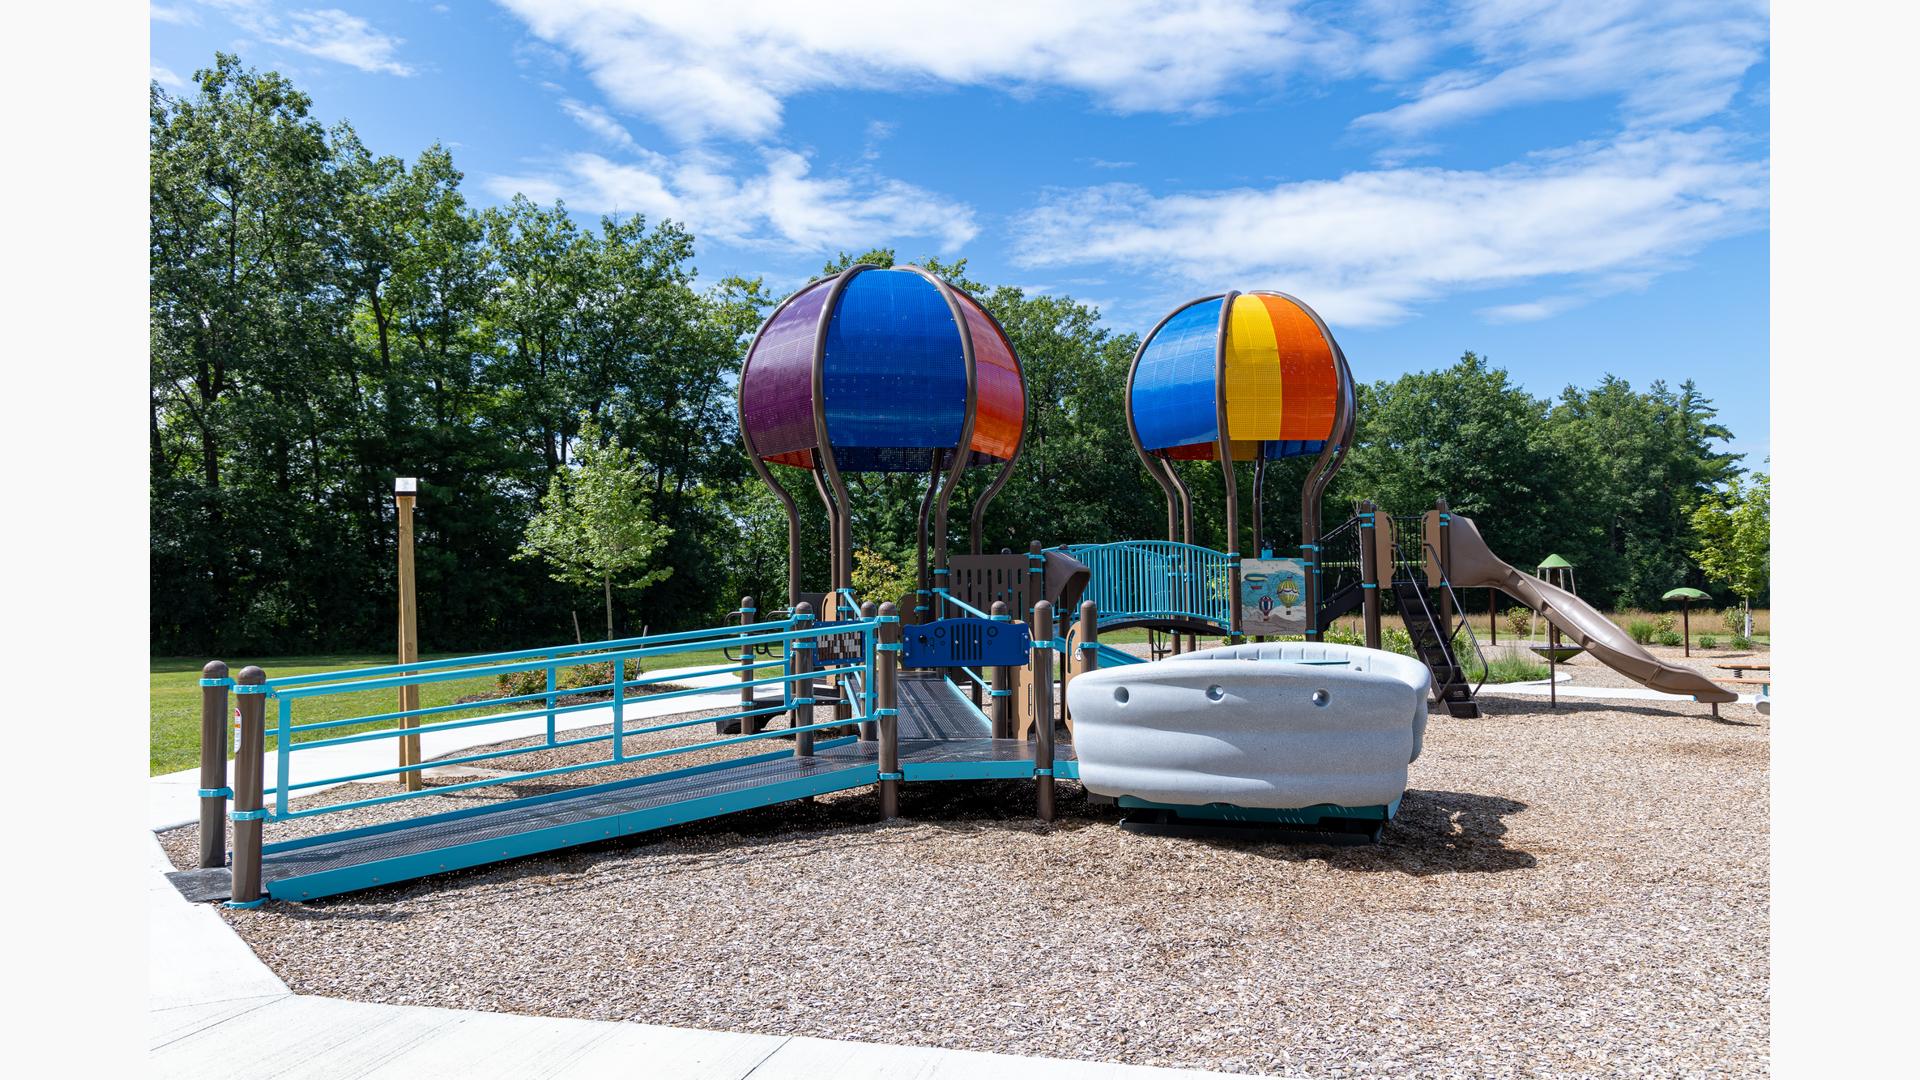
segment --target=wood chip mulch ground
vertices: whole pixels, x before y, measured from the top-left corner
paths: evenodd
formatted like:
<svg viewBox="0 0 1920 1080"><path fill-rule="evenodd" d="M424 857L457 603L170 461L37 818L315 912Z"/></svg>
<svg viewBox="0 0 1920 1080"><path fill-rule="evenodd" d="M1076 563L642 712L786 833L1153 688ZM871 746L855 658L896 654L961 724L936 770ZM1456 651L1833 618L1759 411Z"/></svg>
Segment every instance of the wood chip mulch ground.
<svg viewBox="0 0 1920 1080"><path fill-rule="evenodd" d="M1568 700L1551 713L1539 702L1489 695L1480 720L1435 716L1400 814L1377 847L1345 848L1162 838L1121 831L1115 813L1063 782L1059 822L1033 821L1030 783L909 785L900 823L880 825L871 791L849 793L325 901L222 914L295 991L357 999L1302 1076L1765 1076L1768 1050L1768 721L1749 706L1724 706L1718 723L1701 707ZM176 861L192 858L192 828L161 835ZM448 803L531 791L486 789L425 801ZM397 812L382 806L353 821L307 819L328 830Z"/></svg>

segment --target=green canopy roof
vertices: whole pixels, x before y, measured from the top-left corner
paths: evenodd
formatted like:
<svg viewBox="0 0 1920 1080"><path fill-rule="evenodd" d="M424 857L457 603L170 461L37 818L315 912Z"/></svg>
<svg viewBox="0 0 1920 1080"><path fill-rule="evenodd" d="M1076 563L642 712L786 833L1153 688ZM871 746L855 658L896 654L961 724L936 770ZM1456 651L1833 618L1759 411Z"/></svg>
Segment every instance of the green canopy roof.
<svg viewBox="0 0 1920 1080"><path fill-rule="evenodd" d="M1709 594L1701 590L1690 587L1679 587L1668 591L1663 594L1662 600L1674 600L1678 599L1693 600L1707 600L1712 598Z"/></svg>
<svg viewBox="0 0 1920 1080"><path fill-rule="evenodd" d="M1572 569L1572 565L1559 555L1551 554L1537 565L1537 569Z"/></svg>

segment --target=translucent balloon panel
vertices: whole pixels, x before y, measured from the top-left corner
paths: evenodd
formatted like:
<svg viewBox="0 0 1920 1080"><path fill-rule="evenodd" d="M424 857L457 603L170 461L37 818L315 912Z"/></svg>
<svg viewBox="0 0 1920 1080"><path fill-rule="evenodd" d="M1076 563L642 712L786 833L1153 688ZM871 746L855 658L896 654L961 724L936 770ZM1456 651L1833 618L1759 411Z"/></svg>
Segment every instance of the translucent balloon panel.
<svg viewBox="0 0 1920 1080"><path fill-rule="evenodd" d="M1201 443L1217 438L1217 398L1216 365L1222 297L1191 304L1170 317L1146 345L1135 368L1129 406L1141 444L1150 451Z"/></svg>
<svg viewBox="0 0 1920 1080"><path fill-rule="evenodd" d="M741 417L754 451L767 458L807 451L816 444L813 405L812 376L814 348L820 313L831 284L825 281L810 286L785 305L761 334L749 353L741 378ZM787 463L800 464L789 456Z"/></svg>
<svg viewBox="0 0 1920 1080"><path fill-rule="evenodd" d="M911 448L955 447L961 438L966 408L965 360L958 327L944 297L933 283L909 271L873 270L852 276L830 318L824 358L823 390L828 436L834 447Z"/></svg>

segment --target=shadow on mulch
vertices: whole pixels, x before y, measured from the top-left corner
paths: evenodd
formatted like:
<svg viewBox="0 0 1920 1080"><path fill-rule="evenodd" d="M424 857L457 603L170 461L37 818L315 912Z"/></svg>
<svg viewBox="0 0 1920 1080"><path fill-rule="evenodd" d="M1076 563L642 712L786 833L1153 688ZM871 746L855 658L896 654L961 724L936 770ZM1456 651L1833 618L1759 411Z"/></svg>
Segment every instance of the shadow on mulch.
<svg viewBox="0 0 1920 1080"><path fill-rule="evenodd" d="M602 860L651 856L740 858L778 860L815 859L886 841L885 832L899 825L930 827L957 834L1002 829L1036 833L1116 826L1123 812L1113 805L1091 802L1077 783L1056 784L1056 820L1049 825L1034 818L1034 785L1025 781L905 785L898 825L880 823L877 798L872 791L773 806L389 886L282 908L286 917L311 920L405 921L404 906L388 906L407 899L423 899L473 883L506 884L508 891L487 896L488 904L510 902L513 891L565 888L555 877L589 874ZM1533 854L1505 846L1505 818L1525 810L1527 804L1504 798L1452 791L1409 790L1380 844L1357 846L1214 838L1156 838L1156 842L1230 847L1279 862L1322 861L1329 869L1368 873L1396 872L1415 876L1507 872L1536 866ZM685 872L700 872L697 862Z"/></svg>

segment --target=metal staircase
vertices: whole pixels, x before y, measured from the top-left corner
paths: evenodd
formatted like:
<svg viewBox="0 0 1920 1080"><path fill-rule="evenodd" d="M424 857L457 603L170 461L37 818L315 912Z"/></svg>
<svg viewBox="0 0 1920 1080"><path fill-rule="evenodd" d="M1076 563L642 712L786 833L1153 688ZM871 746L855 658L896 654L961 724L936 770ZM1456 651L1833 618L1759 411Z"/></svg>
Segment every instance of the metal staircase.
<svg viewBox="0 0 1920 1080"><path fill-rule="evenodd" d="M1438 618L1429 603L1424 583L1410 575L1396 574L1392 584L1396 605L1409 633L1416 654L1431 671L1435 697L1447 707L1450 716L1472 718L1480 715L1475 696L1475 690L1453 649L1450 634L1443 633Z"/></svg>

